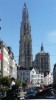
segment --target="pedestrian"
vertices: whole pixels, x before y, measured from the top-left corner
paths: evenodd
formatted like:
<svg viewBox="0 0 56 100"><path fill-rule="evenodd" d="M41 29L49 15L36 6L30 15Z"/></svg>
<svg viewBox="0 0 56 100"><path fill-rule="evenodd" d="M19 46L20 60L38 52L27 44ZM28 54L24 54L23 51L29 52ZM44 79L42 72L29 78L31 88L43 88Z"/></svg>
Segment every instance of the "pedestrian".
<svg viewBox="0 0 56 100"><path fill-rule="evenodd" d="M16 86L15 79L13 78L11 78L11 86L10 84L11 89L8 91L7 96L7 100L15 100L16 96Z"/></svg>
<svg viewBox="0 0 56 100"><path fill-rule="evenodd" d="M11 89L14 85L15 87L15 79L13 78L11 78Z"/></svg>

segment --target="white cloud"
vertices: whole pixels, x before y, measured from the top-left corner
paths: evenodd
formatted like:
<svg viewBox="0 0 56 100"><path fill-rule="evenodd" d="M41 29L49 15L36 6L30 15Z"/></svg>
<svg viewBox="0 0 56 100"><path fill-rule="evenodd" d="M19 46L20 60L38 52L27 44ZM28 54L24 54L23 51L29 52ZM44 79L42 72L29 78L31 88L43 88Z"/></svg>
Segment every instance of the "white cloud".
<svg viewBox="0 0 56 100"><path fill-rule="evenodd" d="M54 32L48 32L47 35L48 41L51 43L56 43L56 31L52 31Z"/></svg>

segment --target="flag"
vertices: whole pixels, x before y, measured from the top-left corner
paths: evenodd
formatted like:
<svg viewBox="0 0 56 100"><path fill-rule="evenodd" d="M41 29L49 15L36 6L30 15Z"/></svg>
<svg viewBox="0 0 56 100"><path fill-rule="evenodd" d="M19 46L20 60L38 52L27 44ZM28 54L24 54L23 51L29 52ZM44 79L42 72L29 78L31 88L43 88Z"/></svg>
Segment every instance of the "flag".
<svg viewBox="0 0 56 100"><path fill-rule="evenodd" d="M0 51L0 60L2 60L2 53Z"/></svg>

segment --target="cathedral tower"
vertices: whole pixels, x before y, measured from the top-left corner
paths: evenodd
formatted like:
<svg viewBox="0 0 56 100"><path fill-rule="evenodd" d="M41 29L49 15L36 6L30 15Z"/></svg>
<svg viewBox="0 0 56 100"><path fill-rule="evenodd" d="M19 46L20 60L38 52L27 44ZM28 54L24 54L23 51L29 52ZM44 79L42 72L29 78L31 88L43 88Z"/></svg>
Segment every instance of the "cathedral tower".
<svg viewBox="0 0 56 100"><path fill-rule="evenodd" d="M40 71L38 72L43 72L45 76L46 75L49 74L50 70L50 56L48 52L45 52L44 47L42 42L41 47L41 49L39 53L36 54L35 59L35 67Z"/></svg>
<svg viewBox="0 0 56 100"><path fill-rule="evenodd" d="M28 10L26 6L26 3L24 3L23 11L22 16L22 20L20 30L20 40L19 44L20 42L19 53L19 63L20 67L23 67L29 69L27 68L32 67L32 45L31 32L31 28L29 18Z"/></svg>

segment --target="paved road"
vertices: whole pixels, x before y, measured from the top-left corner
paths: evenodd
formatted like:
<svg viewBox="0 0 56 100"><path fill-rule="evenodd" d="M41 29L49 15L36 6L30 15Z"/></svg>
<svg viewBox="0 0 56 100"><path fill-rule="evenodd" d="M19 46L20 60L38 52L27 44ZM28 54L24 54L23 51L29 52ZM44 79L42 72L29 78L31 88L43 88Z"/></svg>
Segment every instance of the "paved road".
<svg viewBox="0 0 56 100"><path fill-rule="evenodd" d="M24 98L25 92L21 91L20 94L20 100L24 100Z"/></svg>

